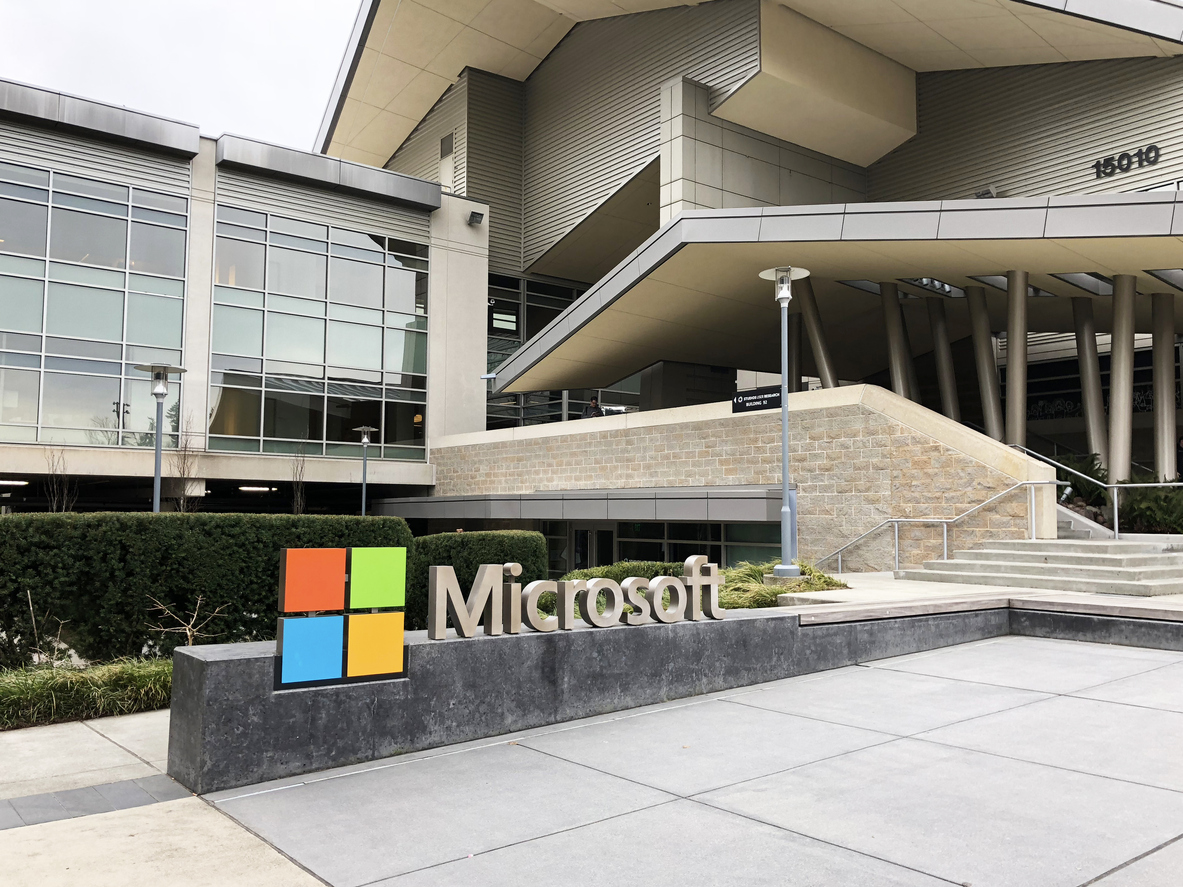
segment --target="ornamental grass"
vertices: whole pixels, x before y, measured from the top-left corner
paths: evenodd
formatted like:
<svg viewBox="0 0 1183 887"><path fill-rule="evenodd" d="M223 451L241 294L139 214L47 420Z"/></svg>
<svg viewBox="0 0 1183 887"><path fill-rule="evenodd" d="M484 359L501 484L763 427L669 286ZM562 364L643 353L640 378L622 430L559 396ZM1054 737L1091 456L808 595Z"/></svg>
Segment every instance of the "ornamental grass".
<svg viewBox="0 0 1183 887"><path fill-rule="evenodd" d="M168 707L171 695L172 661L166 658L152 659L122 659L106 664L80 668L65 666L33 666L0 671L0 730L4 730L155 710Z"/></svg>

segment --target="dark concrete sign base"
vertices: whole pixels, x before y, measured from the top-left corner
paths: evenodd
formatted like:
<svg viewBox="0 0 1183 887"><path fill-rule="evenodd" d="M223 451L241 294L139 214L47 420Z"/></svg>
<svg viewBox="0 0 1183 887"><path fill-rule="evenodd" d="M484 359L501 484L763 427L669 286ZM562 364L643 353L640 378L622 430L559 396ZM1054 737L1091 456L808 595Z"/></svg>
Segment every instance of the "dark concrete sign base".
<svg viewBox="0 0 1183 887"><path fill-rule="evenodd" d="M676 699L1013 633L1154 646L1183 644L1183 625L1136 619L1097 619L1009 608L1004 598L997 607L888 618L869 618L801 625L797 614L775 611L730 611L723 621L709 621L428 641L425 631L407 633L407 678L325 687L275 691L274 642L179 648L175 651L168 773L196 793L204 793Z"/></svg>

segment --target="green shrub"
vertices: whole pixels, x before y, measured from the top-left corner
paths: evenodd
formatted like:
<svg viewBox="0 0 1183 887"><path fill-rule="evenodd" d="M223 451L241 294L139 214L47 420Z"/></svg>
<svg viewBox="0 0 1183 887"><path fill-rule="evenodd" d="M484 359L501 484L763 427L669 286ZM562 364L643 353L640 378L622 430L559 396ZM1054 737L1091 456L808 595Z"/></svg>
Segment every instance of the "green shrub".
<svg viewBox="0 0 1183 887"><path fill-rule="evenodd" d="M141 655L148 649L167 655L185 636L151 631L160 614L151 612L154 598L187 621L201 597L201 614L222 611L205 629L207 643L272 639L276 630L279 554L282 548L394 546L413 548L411 533L402 518L309 515L100 513L96 514L31 514L0 517L0 667L30 665L37 642L54 635L61 620L61 638L83 658L94 662ZM30 615L30 596L37 626Z"/></svg>
<svg viewBox="0 0 1183 887"><path fill-rule="evenodd" d="M762 564L742 562L731 568L724 568L723 573L725 582L720 592L720 602L725 609L738 609L772 607L777 606L778 594L848 588L846 584L828 575L807 563L795 561L802 573L802 579L790 586L766 586L763 580L764 575L771 574L780 561L773 560Z"/></svg>
<svg viewBox="0 0 1183 887"><path fill-rule="evenodd" d="M172 663L166 659L121 660L109 664L80 669L67 667L34 667L0 671L0 730L162 709L170 704Z"/></svg>
<svg viewBox="0 0 1183 887"><path fill-rule="evenodd" d="M1183 533L1183 488L1133 488L1119 491L1119 515L1121 532L1137 533ZM1112 504L1109 493L1101 486L1087 482L1073 474L1057 469L1057 478L1071 484L1073 504L1107 509ZM1062 463L1102 483L1107 482L1108 475L1095 455L1060 458ZM1129 479L1130 483L1155 483L1157 479L1153 472L1133 470ZM1111 511L1101 522L1112 528Z"/></svg>
<svg viewBox="0 0 1183 887"><path fill-rule="evenodd" d="M619 583L630 577L650 579L665 575L679 577L683 575L684 565L680 563L637 561L624 561L611 565L597 567L569 572L562 577L562 581L579 580L587 580L597 578L607 578Z"/></svg>
<svg viewBox="0 0 1183 887"><path fill-rule="evenodd" d="M524 568L519 581L523 584L546 578L548 573L546 541L540 533L520 530L504 530L437 534L419 537L415 541L414 553L409 566L406 611L407 629L424 629L427 624L428 567L432 565L453 567L462 591L467 595L481 564L519 563Z"/></svg>

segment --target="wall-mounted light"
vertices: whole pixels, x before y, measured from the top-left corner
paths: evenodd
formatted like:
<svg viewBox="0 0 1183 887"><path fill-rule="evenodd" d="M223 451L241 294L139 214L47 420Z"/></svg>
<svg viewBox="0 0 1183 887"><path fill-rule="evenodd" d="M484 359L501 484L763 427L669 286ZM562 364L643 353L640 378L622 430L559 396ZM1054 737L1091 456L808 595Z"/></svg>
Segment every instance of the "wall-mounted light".
<svg viewBox="0 0 1183 887"><path fill-rule="evenodd" d="M263 486L255 486L246 485L238 487L239 491L245 492L258 493L276 492L278 488Z"/></svg>
<svg viewBox="0 0 1183 887"><path fill-rule="evenodd" d="M15 487L19 487L28 486L29 482L24 480L0 480L0 486Z"/></svg>
<svg viewBox="0 0 1183 887"><path fill-rule="evenodd" d="M479 226L483 221L484 217L484 213L475 211L469 213L467 224L471 226Z"/></svg>
<svg viewBox="0 0 1183 887"><path fill-rule="evenodd" d="M901 279L901 283L906 283L936 294L952 298L963 298L966 293L960 288L935 278L924 277L926 278Z"/></svg>

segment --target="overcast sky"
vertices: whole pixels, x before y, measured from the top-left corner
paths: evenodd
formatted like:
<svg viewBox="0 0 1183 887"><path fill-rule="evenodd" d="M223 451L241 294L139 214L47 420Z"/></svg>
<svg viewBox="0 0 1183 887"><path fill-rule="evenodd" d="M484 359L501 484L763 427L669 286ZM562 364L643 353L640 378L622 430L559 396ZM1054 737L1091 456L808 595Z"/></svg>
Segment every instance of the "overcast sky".
<svg viewBox="0 0 1183 887"><path fill-rule="evenodd" d="M198 124L203 134L215 136L228 132L311 151L359 6L359 0L0 0L0 77Z"/></svg>

